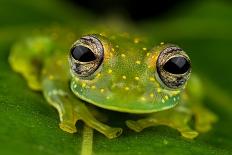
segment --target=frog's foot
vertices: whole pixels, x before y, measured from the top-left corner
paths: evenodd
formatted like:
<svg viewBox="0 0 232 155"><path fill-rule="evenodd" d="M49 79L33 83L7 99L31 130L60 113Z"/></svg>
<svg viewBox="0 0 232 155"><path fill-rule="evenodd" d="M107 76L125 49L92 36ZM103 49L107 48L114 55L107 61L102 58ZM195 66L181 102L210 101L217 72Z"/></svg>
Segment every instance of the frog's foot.
<svg viewBox="0 0 232 155"><path fill-rule="evenodd" d="M74 133L77 132L76 126L75 125L78 120L82 120L85 124L94 129L95 129L103 134L110 139L115 138L121 135L122 131L122 129L120 128L114 128L102 123L95 118L95 115L99 116L99 114L99 112L93 112L94 109L93 108L90 112L90 109L86 107L86 105L78 100L74 101L77 103L73 104L68 104L68 102L66 102L65 106L62 107L66 109L63 109L63 110L59 112L60 118L61 121L59 125L61 129L65 131L70 133ZM102 115L100 115L100 116L104 116Z"/></svg>
<svg viewBox="0 0 232 155"><path fill-rule="evenodd" d="M212 124L216 122L218 119L218 117L213 113L207 109L202 106L197 106L192 108L194 114L195 120L195 127L197 131L202 132L203 132L203 133L208 131L212 128Z"/></svg>
<svg viewBox="0 0 232 155"><path fill-rule="evenodd" d="M93 114L97 114L99 117L99 112L93 112L94 109L89 110L84 103L79 103L75 108L76 113L79 119L81 120L87 125L92 128L97 130L98 131L103 134L110 139L115 138L121 135L122 134L122 130L121 128L117 128L111 127L97 120ZM102 114L101 116L103 116Z"/></svg>
<svg viewBox="0 0 232 155"><path fill-rule="evenodd" d="M192 139L198 136L198 132L194 130L189 127L188 123L191 118L191 115L187 113L174 111L175 110L168 110L170 111L165 111L153 114L143 119L142 119L135 121L130 120L126 121L127 126L131 129L137 132L139 132L148 127L161 125L165 125L175 129L179 131L183 137L190 139Z"/></svg>
<svg viewBox="0 0 232 155"><path fill-rule="evenodd" d="M101 120L104 120L104 115L103 115L98 112L93 111L97 109L90 109L90 107L87 107L85 103L81 100L76 98L70 91L67 87L65 87L67 83L62 81L46 79L44 77L43 84L44 96L51 105L56 108L59 114L60 120L60 125L59 125L61 129L67 132L72 133L76 132L77 130L75 125L78 120L82 120L86 125L100 132L109 138L113 138L117 137L122 133L122 129L120 128L116 128L108 127L110 126L104 124L95 118L101 118Z"/></svg>
<svg viewBox="0 0 232 155"><path fill-rule="evenodd" d="M121 135L122 134L122 130L121 128L117 128L111 127L105 124L104 124L97 120L93 117L84 116L81 120L90 127L98 131L103 134L110 139L115 138Z"/></svg>
<svg viewBox="0 0 232 155"><path fill-rule="evenodd" d="M60 120L59 127L64 131L69 133L73 133L77 132L76 126L75 126L78 119L77 114L76 116L75 111L71 108L73 108L72 104L71 104L67 102L64 105L63 104L61 109L61 105L60 105L55 102L51 102L52 104L57 110L59 114Z"/></svg>
<svg viewBox="0 0 232 155"><path fill-rule="evenodd" d="M92 115L93 110L89 111L85 104L77 100L76 101L76 104L69 104L67 101L62 110L59 110L59 107L57 107L59 113L60 119L61 122L60 122L59 126L62 130L70 133L74 133L77 132L76 126L75 125L78 120L82 120L85 124L94 129L95 129L100 132L106 136L111 139L120 136L122 132L122 129L120 128L113 128L97 120L94 115L96 114L99 115L99 112L94 112Z"/></svg>

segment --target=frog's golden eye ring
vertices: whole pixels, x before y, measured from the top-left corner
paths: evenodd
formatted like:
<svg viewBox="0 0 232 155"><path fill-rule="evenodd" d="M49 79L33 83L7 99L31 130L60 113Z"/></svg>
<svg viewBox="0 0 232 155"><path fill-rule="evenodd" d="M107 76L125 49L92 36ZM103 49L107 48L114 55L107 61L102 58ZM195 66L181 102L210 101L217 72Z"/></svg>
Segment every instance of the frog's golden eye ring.
<svg viewBox="0 0 232 155"><path fill-rule="evenodd" d="M90 36L85 36L76 41L73 45L70 50L70 59L71 71L75 73L75 75L79 76L80 77L87 77L93 74L99 67L102 63L103 59L104 51L103 47L100 41L93 35L88 35Z"/></svg>
<svg viewBox="0 0 232 155"><path fill-rule="evenodd" d="M158 57L156 67L157 65L157 72L159 77L165 86L169 87L167 88L176 89L182 87L186 82L189 78L191 71L191 63L189 58L187 54L181 49L180 48L173 45L172 45L170 46L169 46L164 49L163 50Z"/></svg>

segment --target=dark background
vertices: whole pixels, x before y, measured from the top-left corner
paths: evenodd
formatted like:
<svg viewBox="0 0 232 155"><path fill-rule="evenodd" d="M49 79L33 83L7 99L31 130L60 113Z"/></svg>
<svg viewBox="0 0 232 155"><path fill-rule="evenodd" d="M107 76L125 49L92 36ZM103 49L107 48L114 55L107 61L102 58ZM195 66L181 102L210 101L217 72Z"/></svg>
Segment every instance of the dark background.
<svg viewBox="0 0 232 155"><path fill-rule="evenodd" d="M118 13L126 15L134 21L140 21L148 19L160 18L164 18L168 16L178 8L181 6L190 5L195 2L197 1L195 0L188 1L184 0L163 0L159 1L147 0L142 0L138 1L134 0L69 0L75 5L83 7L83 8L88 10L95 14L100 15L110 14L114 13L118 14Z"/></svg>

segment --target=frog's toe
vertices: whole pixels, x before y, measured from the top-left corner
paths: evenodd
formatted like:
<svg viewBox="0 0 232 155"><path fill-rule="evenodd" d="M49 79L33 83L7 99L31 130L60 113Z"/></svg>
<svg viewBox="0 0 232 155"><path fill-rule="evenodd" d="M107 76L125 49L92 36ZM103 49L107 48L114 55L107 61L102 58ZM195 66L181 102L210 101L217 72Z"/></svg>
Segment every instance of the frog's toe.
<svg viewBox="0 0 232 155"><path fill-rule="evenodd" d="M137 123L137 121L129 120L127 120L126 123L127 126L131 129L137 132L139 132L143 130L143 127L139 125L141 124Z"/></svg>
<svg viewBox="0 0 232 155"><path fill-rule="evenodd" d="M65 122L61 122L59 125L60 128L64 131L68 132L69 133L73 133L77 132L76 126L72 123Z"/></svg>
<svg viewBox="0 0 232 155"><path fill-rule="evenodd" d="M186 138L189 139L193 139L195 138L200 134L196 131L183 131L185 132L181 132L181 135Z"/></svg>
<svg viewBox="0 0 232 155"><path fill-rule="evenodd" d="M213 113L209 111L205 110L202 113L198 112L195 113L195 127L197 131L204 133L210 130L211 130L213 123L217 122L218 121L218 117Z"/></svg>
<svg viewBox="0 0 232 155"><path fill-rule="evenodd" d="M207 122L201 121L196 121L195 127L197 131L201 132L202 133L208 132L208 131L212 129L213 122L214 123L218 120L215 119L211 121L205 121Z"/></svg>
<svg viewBox="0 0 232 155"><path fill-rule="evenodd" d="M117 137L121 135L123 130L120 128L112 128L106 133L108 134L104 134L110 139L112 139Z"/></svg>

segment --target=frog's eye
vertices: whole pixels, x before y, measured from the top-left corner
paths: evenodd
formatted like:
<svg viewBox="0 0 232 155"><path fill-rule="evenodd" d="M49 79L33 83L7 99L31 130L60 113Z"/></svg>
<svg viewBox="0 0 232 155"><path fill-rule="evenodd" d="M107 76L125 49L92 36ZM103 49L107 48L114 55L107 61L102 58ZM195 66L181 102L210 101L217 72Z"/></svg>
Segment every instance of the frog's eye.
<svg viewBox="0 0 232 155"><path fill-rule="evenodd" d="M87 47L80 45L79 45L74 48L73 49L71 52L72 57L76 60L82 62L87 62L94 61L96 58L93 52Z"/></svg>
<svg viewBox="0 0 232 155"><path fill-rule="evenodd" d="M87 77L91 75L99 68L102 63L104 52L103 47L100 41L95 36L91 35L89 36L84 36L74 43L70 51L70 61L71 69L77 76L82 77Z"/></svg>
<svg viewBox="0 0 232 155"><path fill-rule="evenodd" d="M191 72L191 65L190 60L186 53L179 48L179 47L174 46L170 46L166 48L160 53L160 54L158 58L156 66L157 66L157 70L158 76L161 80L163 84L167 86L169 88L174 89L182 87L185 84L189 77Z"/></svg>

